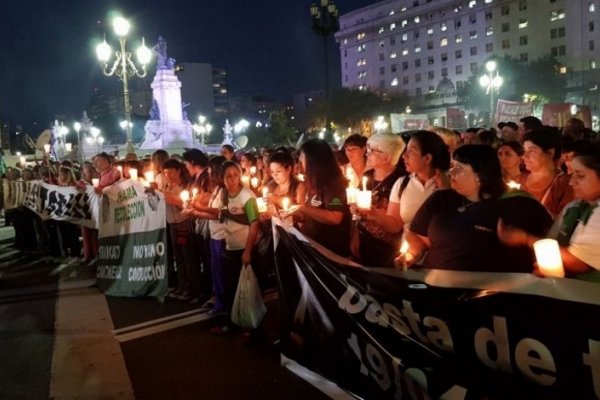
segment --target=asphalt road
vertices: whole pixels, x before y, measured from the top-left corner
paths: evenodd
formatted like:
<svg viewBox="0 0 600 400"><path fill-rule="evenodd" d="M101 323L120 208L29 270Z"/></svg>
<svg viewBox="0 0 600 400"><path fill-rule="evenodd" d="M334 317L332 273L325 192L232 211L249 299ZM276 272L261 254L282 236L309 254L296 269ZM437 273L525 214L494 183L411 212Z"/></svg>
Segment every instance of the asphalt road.
<svg viewBox="0 0 600 400"><path fill-rule="evenodd" d="M208 330L217 323L200 308L168 298L162 301L152 298L131 299L106 297L93 286L93 271L88 268L75 267L56 262L39 253L21 253L12 247L13 230L0 219L0 361L0 399L310 399L326 399L325 395L280 365L280 356L276 346L278 305L275 292L267 296L268 312L264 322L266 336L265 345L246 347L247 336L241 333L213 337Z"/></svg>

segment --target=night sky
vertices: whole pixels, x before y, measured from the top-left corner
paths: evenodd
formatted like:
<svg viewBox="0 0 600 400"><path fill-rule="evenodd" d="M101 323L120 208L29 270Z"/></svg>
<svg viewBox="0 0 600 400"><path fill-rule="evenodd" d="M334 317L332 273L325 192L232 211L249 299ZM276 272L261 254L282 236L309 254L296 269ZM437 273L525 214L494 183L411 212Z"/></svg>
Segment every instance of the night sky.
<svg viewBox="0 0 600 400"><path fill-rule="evenodd" d="M148 47L152 47L160 34L167 39L169 56L180 62L204 62L228 69L229 95L263 94L286 102L294 93L323 88L322 40L311 31L310 0L226 0L210 1L188 0L128 0L122 4L104 0L0 0L0 91L0 117L14 124L20 123L35 136L57 115L64 115L71 120L80 117L94 87L117 92L121 82L115 77L103 77L95 55L95 46L105 32L114 51L118 44L109 19L112 12L119 12L129 19L133 27L129 34L128 47L134 51L144 35ZM332 38L330 44L331 55L332 87L339 86L339 55ZM342 13L376 2L372 0L339 0L335 2Z"/></svg>

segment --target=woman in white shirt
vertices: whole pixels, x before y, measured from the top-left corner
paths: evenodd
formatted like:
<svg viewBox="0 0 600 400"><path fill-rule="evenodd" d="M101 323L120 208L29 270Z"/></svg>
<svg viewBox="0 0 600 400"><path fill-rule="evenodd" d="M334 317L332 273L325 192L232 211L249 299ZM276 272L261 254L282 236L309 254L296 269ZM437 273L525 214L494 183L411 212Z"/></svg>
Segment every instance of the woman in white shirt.
<svg viewBox="0 0 600 400"><path fill-rule="evenodd" d="M418 131L412 134L403 157L408 175L399 178L392 188L387 209L386 211L375 215L375 220L383 230L391 233L400 232L403 228L407 228L421 205L435 190L449 187L449 182L446 173L450 165L450 156L447 146L439 135L429 131Z"/></svg>

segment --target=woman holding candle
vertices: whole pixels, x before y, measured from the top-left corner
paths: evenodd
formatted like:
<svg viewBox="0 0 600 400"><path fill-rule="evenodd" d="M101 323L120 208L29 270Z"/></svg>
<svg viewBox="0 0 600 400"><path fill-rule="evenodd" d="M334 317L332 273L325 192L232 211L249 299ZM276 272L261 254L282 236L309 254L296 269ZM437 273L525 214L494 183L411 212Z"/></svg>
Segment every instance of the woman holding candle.
<svg viewBox="0 0 600 400"><path fill-rule="evenodd" d="M367 138L358 134L349 135L344 142L343 149L349 162L343 167L343 171L350 187L357 188L361 182L362 176L367 167L367 156L366 154Z"/></svg>
<svg viewBox="0 0 600 400"><path fill-rule="evenodd" d="M300 151L300 161L303 165L307 194L305 202L298 208L293 211L294 220L301 224L301 231L321 245L343 257L351 256L349 247L351 228L351 216L346 201L346 190L347 182L340 170L332 150L328 143L319 139L312 139L302 145Z"/></svg>
<svg viewBox="0 0 600 400"><path fill-rule="evenodd" d="M509 141L501 144L498 148L497 153L501 166L503 179L505 183L513 182L517 184L521 183L523 176L521 169L524 151L523 147L518 141Z"/></svg>
<svg viewBox="0 0 600 400"><path fill-rule="evenodd" d="M183 192L187 192L188 183L186 177L185 166L176 159L169 159L163 165L163 172L165 179L165 188L163 192L166 204L166 218L170 233L169 237L177 266L177 276L178 284L176 289L170 293L169 297L176 298L183 301L188 301L199 296L199 279L192 254L190 250L190 240L193 230L193 220L190 214L183 212L185 205L185 193L182 197Z"/></svg>
<svg viewBox="0 0 600 400"><path fill-rule="evenodd" d="M259 224L259 214L257 209L255 193L244 187L241 182L242 172L241 167L233 161L226 161L222 167L222 174L224 187L222 201L222 210L219 216L224 225L226 249L223 267L223 281L224 303L225 309L229 312L233 304L242 266L251 266L253 249L258 236ZM218 326L210 330L215 334L222 334L228 332L231 327L228 323L223 326Z"/></svg>
<svg viewBox="0 0 600 400"><path fill-rule="evenodd" d="M421 130L413 133L408 143L407 148L403 155L404 164L409 174L397 180L391 190L388 206L385 213L373 213L372 218L384 231L391 233L400 233L404 229L408 229L417 211L427 198L437 190L449 188L450 183L447 174L450 164L450 156L447 146L440 136L430 131Z"/></svg>
<svg viewBox="0 0 600 400"><path fill-rule="evenodd" d="M417 212L405 236L409 244L409 249L398 261L405 261L409 266L426 253L423 264L424 268L498 272L530 272L533 258L532 250L522 246L511 250L501 243L496 233L498 220L501 218L531 234L543 235L551 225L551 219L545 209L535 199L509 190L503 181L499 162L495 149L486 145L472 144L459 147L454 153L450 171L451 181L451 189L437 191L430 196Z"/></svg>
<svg viewBox="0 0 600 400"><path fill-rule="evenodd" d="M563 173L558 169L556 164L561 155L560 139L557 132L549 127L541 127L525 134L523 147L525 151L523 158L527 172L523 175L521 189L531 194L546 207L552 216L556 217L566 204L573 200L573 191L569 184L569 176Z"/></svg>
<svg viewBox="0 0 600 400"><path fill-rule="evenodd" d="M154 187L160 190L163 190L165 185L165 181L163 173L163 165L165 161L169 159L169 154L164 150L160 149L155 151L152 155L152 164L154 168L155 174L154 178L155 182Z"/></svg>
<svg viewBox="0 0 600 400"><path fill-rule="evenodd" d="M398 244L400 240L400 232L386 232L377 221L379 216L385 218L386 213L392 188L402 173L397 164L405 147L404 142L400 136L389 134L375 134L367 140L367 172L363 175L363 179L366 183L367 192L371 192L371 207L365 210L358 207L353 207L353 211L362 216L352 230L351 250L353 255L359 259L361 263L367 265L391 267L397 252Z"/></svg>
<svg viewBox="0 0 600 400"><path fill-rule="evenodd" d="M302 204L306 199L306 187L304 183L299 181L293 173L294 165L294 159L291 153L286 148L281 148L274 152L268 161L268 166L272 179L267 185L267 192L268 201L276 205L277 207L282 208L282 199L285 197L291 199L291 204Z"/></svg>
<svg viewBox="0 0 600 400"><path fill-rule="evenodd" d="M600 235L600 173L600 143L591 143L587 146L577 149L572 160L572 171L570 184L574 192L575 200L571 202L562 210L547 236L557 240L560 247L560 253L565 271L572 277L587 280L600 281L600 247L597 242ZM500 221L498 225L498 233L501 240L512 246L527 246L532 247L542 237L529 234L521 229L515 228L505 221Z"/></svg>

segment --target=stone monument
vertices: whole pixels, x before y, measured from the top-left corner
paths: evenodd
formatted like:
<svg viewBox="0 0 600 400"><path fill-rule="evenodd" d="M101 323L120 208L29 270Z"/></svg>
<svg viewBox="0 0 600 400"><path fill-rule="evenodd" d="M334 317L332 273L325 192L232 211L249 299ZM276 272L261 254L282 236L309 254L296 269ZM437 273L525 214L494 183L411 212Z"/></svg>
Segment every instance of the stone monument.
<svg viewBox="0 0 600 400"><path fill-rule="evenodd" d="M153 49L157 57L157 69L151 86L153 90L153 100L150 112L150 118L145 125L145 137L139 149L177 149L194 147L192 123L188 120L184 109L186 105L182 103L181 92L181 83L174 72L175 60L167 56L167 47L165 39L161 36Z"/></svg>

